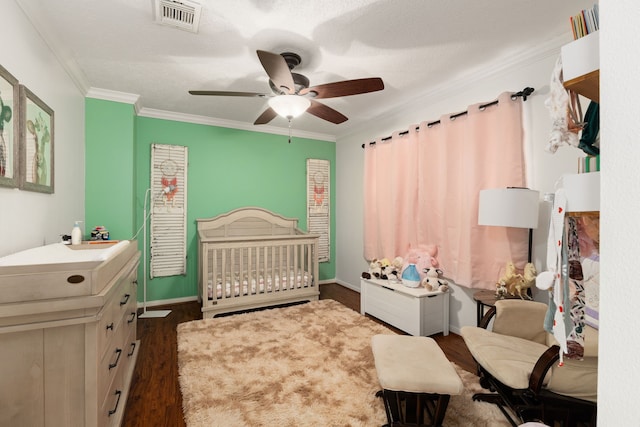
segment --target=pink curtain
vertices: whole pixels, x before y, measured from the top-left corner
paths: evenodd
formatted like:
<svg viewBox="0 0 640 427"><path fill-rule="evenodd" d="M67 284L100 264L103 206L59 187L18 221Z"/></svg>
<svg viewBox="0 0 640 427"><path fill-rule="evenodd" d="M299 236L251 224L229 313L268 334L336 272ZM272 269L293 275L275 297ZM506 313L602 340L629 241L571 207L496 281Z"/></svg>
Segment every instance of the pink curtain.
<svg viewBox="0 0 640 427"><path fill-rule="evenodd" d="M480 104L468 106L468 114L453 119L444 115L438 124L429 127L426 122L421 123L417 131L415 125L410 126L407 134L394 133L389 141L378 140L375 145L365 145L364 190L364 255L367 260L405 256L409 249L424 244L436 244L439 250L438 257L445 276L466 287L495 289L495 283L507 261L514 261L516 266L523 267L527 257L528 230L477 225L478 201L479 191L486 188L523 187L525 183L521 98L512 101L510 93L504 93L498 98L499 104L480 110Z"/></svg>

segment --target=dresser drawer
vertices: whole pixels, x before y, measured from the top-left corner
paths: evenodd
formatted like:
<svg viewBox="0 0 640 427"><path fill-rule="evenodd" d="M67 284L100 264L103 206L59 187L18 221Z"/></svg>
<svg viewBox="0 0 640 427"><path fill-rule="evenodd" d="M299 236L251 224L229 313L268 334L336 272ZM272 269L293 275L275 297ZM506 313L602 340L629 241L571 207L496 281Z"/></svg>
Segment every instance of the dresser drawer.
<svg viewBox="0 0 640 427"><path fill-rule="evenodd" d="M125 383L125 378L124 371L120 370L116 375L112 384L105 397L99 410L98 419L98 427L117 426L122 418L122 414L125 408L127 393L125 389L125 384L127 388L129 385Z"/></svg>
<svg viewBox="0 0 640 427"><path fill-rule="evenodd" d="M98 422L98 426L108 426L119 427L122 421L130 384L132 378L139 349L139 341L136 342L135 329L131 329L129 334L125 339L126 344L121 356L121 358L116 371L113 375L113 380L105 394L104 399L99 411Z"/></svg>
<svg viewBox="0 0 640 427"><path fill-rule="evenodd" d="M128 348L126 341L125 328L118 328L114 334L114 338L111 343L106 352L101 359L98 365L97 379L98 381L98 391L97 396L101 397L104 396L108 389L109 389L115 378L120 366L125 363Z"/></svg>
<svg viewBox="0 0 640 427"><path fill-rule="evenodd" d="M115 291L102 310L102 316L99 321L97 326L98 342L98 354L103 356L117 330L121 326L121 322L131 319L131 312L135 312L136 296L135 269L120 280Z"/></svg>

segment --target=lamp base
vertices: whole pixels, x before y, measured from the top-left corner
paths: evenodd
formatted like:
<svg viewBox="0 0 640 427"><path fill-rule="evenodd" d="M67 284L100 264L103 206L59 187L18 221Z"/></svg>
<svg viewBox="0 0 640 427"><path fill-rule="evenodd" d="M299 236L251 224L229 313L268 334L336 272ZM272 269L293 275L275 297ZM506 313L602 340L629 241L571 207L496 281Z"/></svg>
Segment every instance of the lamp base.
<svg viewBox="0 0 640 427"><path fill-rule="evenodd" d="M139 315L138 318L160 318L167 317L171 312L171 310L156 310L152 311L146 311Z"/></svg>

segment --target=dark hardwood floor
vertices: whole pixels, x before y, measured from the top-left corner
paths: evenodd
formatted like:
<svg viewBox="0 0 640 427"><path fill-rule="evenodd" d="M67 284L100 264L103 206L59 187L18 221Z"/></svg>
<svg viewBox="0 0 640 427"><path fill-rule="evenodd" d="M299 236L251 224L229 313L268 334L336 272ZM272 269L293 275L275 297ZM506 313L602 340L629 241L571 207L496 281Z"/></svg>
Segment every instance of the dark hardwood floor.
<svg viewBox="0 0 640 427"><path fill-rule="evenodd" d="M176 326L180 323L202 318L198 302L190 302L154 308L155 309L172 309L171 314L165 318L137 319L138 338L141 342L140 349L124 416L123 426L161 426L174 427L185 426L182 409L182 401L178 379ZM447 337L440 334L432 336L439 344L449 359L464 369L475 373L475 364L461 337L451 332ZM334 299L359 312L360 308L359 293L336 284L328 284L320 286L320 299Z"/></svg>

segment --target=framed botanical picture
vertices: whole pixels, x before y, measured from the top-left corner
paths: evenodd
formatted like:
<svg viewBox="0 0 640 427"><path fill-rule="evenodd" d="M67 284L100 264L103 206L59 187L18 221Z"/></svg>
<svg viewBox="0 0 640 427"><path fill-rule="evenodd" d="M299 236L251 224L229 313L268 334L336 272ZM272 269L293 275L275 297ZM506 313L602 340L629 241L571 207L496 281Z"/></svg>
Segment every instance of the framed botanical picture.
<svg viewBox="0 0 640 427"><path fill-rule="evenodd" d="M18 80L14 77L4 68L0 64L0 186L15 187L18 185L18 146L19 124L18 115L19 89Z"/></svg>
<svg viewBox="0 0 640 427"><path fill-rule="evenodd" d="M26 190L47 193L54 193L54 111L28 89L24 85L20 85L20 164L21 168L20 179L20 188Z"/></svg>

